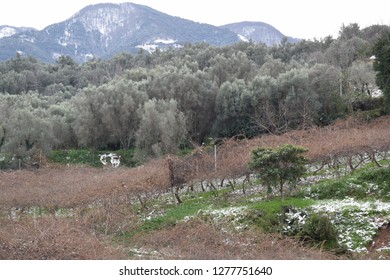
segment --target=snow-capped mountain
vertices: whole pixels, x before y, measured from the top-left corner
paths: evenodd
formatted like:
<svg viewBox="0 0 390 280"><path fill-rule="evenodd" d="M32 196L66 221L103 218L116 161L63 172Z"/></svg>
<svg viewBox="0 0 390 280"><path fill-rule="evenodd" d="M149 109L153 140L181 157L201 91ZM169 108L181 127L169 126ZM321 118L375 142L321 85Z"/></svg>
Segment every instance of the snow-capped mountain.
<svg viewBox="0 0 390 280"><path fill-rule="evenodd" d="M217 46L223 46L233 44L242 40L248 40L254 33L241 33L229 30L229 26L219 27L198 23L178 17L174 17L145 6L131 3L124 3L120 4L99 4L86 7L65 21L51 25L40 31L33 29L20 30L10 27L2 27L0 42L0 60L5 60L14 57L16 52L32 56L46 62L53 62L61 55L69 55L78 62L82 62L94 57L101 58L109 58L120 52L127 52L134 53L142 49L151 52L158 48L162 49L169 48L178 48L187 43L194 43L205 42ZM252 40L258 41L257 37L253 37Z"/></svg>
<svg viewBox="0 0 390 280"><path fill-rule="evenodd" d="M268 24L261 22L241 22L237 23L234 23L222 26L220 27L228 29L234 32L238 35L241 40L246 41L252 41L256 43L264 43L268 46L276 45L282 42L283 38L287 38L288 42L294 43L299 41L299 39L294 38L286 36L274 27Z"/></svg>
<svg viewBox="0 0 390 280"><path fill-rule="evenodd" d="M23 27L16 27L5 25L1 26L0 27L0 39L3 38L12 36L19 33L24 32L31 30L35 30L33 28Z"/></svg>

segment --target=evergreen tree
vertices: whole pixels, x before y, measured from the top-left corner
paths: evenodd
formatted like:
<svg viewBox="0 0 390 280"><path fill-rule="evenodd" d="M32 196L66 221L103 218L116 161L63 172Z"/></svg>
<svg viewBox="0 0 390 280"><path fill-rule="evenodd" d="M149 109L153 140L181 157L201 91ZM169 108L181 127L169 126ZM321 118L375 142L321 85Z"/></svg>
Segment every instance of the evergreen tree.
<svg viewBox="0 0 390 280"><path fill-rule="evenodd" d="M168 101L162 100L152 99L144 104L142 110L139 110L140 118L140 126L137 132L136 146L142 149L151 155L160 156L169 153L176 153L181 143L187 139L188 132L187 129L186 119L184 115L178 108L177 102L173 99Z"/></svg>
<svg viewBox="0 0 390 280"><path fill-rule="evenodd" d="M386 113L390 113L390 32L386 32L377 42L374 47L374 54L376 58L374 62L374 68L377 72L376 79L378 85L383 92L385 99L385 105L384 103L385 109L384 107Z"/></svg>
<svg viewBox="0 0 390 280"><path fill-rule="evenodd" d="M258 175L257 175L270 190L274 187L279 187L279 191L283 200L284 197L284 187L287 182L290 186L294 186L306 171L305 164L308 160L302 155L308 150L304 148L287 144L280 147L274 148L261 147L252 151L252 158L249 164L250 169L256 171Z"/></svg>

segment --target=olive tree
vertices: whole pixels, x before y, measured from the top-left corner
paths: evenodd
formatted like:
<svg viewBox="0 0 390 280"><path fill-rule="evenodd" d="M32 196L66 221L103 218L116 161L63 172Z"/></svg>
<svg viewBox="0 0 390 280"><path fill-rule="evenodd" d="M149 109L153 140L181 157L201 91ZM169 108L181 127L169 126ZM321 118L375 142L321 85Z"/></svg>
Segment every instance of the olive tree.
<svg viewBox="0 0 390 280"><path fill-rule="evenodd" d="M80 146L87 146L97 148L105 148L109 147L116 148L128 148L134 144L136 132L139 125L139 120L137 110L142 107L147 98L146 93L138 89L136 83L119 79L99 87L91 86L84 89L76 96L72 100L74 120L72 124L78 139Z"/></svg>
<svg viewBox="0 0 390 280"><path fill-rule="evenodd" d="M316 95L321 106L317 112L316 124L323 125L329 124L345 112L346 106L340 94L340 71L337 67L327 64L315 64L309 70L308 77L310 90L316 93Z"/></svg>
<svg viewBox="0 0 390 280"><path fill-rule="evenodd" d="M366 94L370 97L372 97L372 89L374 88L375 84L375 73L372 65L370 62L360 61L354 61L351 68L351 82L354 84L356 92Z"/></svg>
<svg viewBox="0 0 390 280"><path fill-rule="evenodd" d="M383 92L385 99L385 110L388 114L390 111L390 32L385 32L382 36L377 42L374 47L374 53L376 57L374 64L374 68L377 72L376 78L376 82Z"/></svg>
<svg viewBox="0 0 390 280"><path fill-rule="evenodd" d="M307 68L299 68L290 70L280 75L277 80L278 90L279 94L284 98L285 107L284 118L287 128L291 128L295 129L300 127L305 128L310 126L313 124L321 105L318 100L318 96L315 91L310 87L309 78L309 72Z"/></svg>
<svg viewBox="0 0 390 280"><path fill-rule="evenodd" d="M246 113L244 109L242 100L248 89L244 81L242 80L235 80L232 82L227 81L223 83L216 97L216 104L215 108L216 114L216 119L214 124L214 128L215 134L219 136L230 137L239 134L246 133L248 129L247 127L248 123L245 115Z"/></svg>
<svg viewBox="0 0 390 280"><path fill-rule="evenodd" d="M37 93L31 93L23 95L0 95L0 152L11 156L15 159L20 159L19 164L29 164L34 163L36 155L42 155L48 152L58 143L53 132L53 125L49 110L49 104L43 99L39 97Z"/></svg>
<svg viewBox="0 0 390 280"><path fill-rule="evenodd" d="M168 101L162 100L152 99L144 104L143 108L139 110L140 118L140 126L136 135L136 146L142 149L152 155L160 155L168 153L175 153L178 149L181 143L186 140L188 132L187 130L186 119L184 115L178 108L177 102L173 99Z"/></svg>
<svg viewBox="0 0 390 280"><path fill-rule="evenodd" d="M193 140L199 142L204 141L210 133L211 129L210 123L212 123L215 117L215 102L218 89L216 83L212 81L208 74L200 71L193 73L188 67L184 66L180 69L171 66L159 69L151 70L149 74L153 77L147 82L147 91L150 98L163 99L167 101L173 99L177 101L178 109L186 115L189 135Z"/></svg>

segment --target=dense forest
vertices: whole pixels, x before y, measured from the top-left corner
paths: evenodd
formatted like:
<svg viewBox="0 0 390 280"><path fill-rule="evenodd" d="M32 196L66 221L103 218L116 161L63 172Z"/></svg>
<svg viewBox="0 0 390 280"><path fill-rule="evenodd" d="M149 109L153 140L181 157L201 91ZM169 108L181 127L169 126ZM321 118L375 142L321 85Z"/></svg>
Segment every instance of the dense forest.
<svg viewBox="0 0 390 280"><path fill-rule="evenodd" d="M379 42L390 30L389 26L375 25L362 29L356 24L341 27L338 38L327 37L322 39L304 40L294 44L284 41L279 45L272 47L251 42L243 42L227 47L215 47L205 44L187 45L182 48L150 53L142 51L136 54L121 53L109 60L94 59L80 65L67 56L60 57L55 64L45 64L34 58L18 54L12 59L0 63L0 159L9 156L26 161L38 153L47 153L54 149L85 148L103 150L138 148L148 155L156 156L168 153L175 153L178 149L220 138L240 135L252 137L266 133L279 134L292 129L303 129L314 125L321 126L330 124L337 119L353 112L370 110L371 114L386 114L386 98L378 97L379 88L374 56Z"/></svg>

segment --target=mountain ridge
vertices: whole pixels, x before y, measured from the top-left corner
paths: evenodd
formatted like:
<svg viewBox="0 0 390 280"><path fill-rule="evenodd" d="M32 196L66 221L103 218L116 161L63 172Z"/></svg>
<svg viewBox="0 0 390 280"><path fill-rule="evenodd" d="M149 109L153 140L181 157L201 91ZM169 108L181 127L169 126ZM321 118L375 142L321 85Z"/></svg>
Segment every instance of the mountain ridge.
<svg viewBox="0 0 390 280"><path fill-rule="evenodd" d="M230 30L234 32L239 36L241 40L246 41L252 41L256 43L263 43L269 46L275 45L280 43L286 37L288 42L295 43L299 41L299 39L284 35L277 29L271 25L267 23L256 21L243 21L241 22L233 23L220 26L221 28L225 28Z"/></svg>
<svg viewBox="0 0 390 280"><path fill-rule="evenodd" d="M234 31L234 27L242 26L243 22L219 27L208 24L199 23L186 19L169 15L144 5L127 2L121 4L103 3L86 6L68 19L58 23L51 24L40 31L32 28L20 29L9 26L5 28L0 39L0 60L6 60L12 58L17 53L33 56L46 62L54 62L60 55L68 55L80 63L92 58L109 58L120 52L126 52L135 53L141 49L151 52L156 49L179 48L188 43L196 43L205 42L211 45L220 46L230 45L243 40L252 40L256 42L262 42L260 37L249 37ZM267 29L272 31L274 35L267 35L274 40L263 40L267 45L280 43L279 39L285 36L276 29L271 26Z"/></svg>

